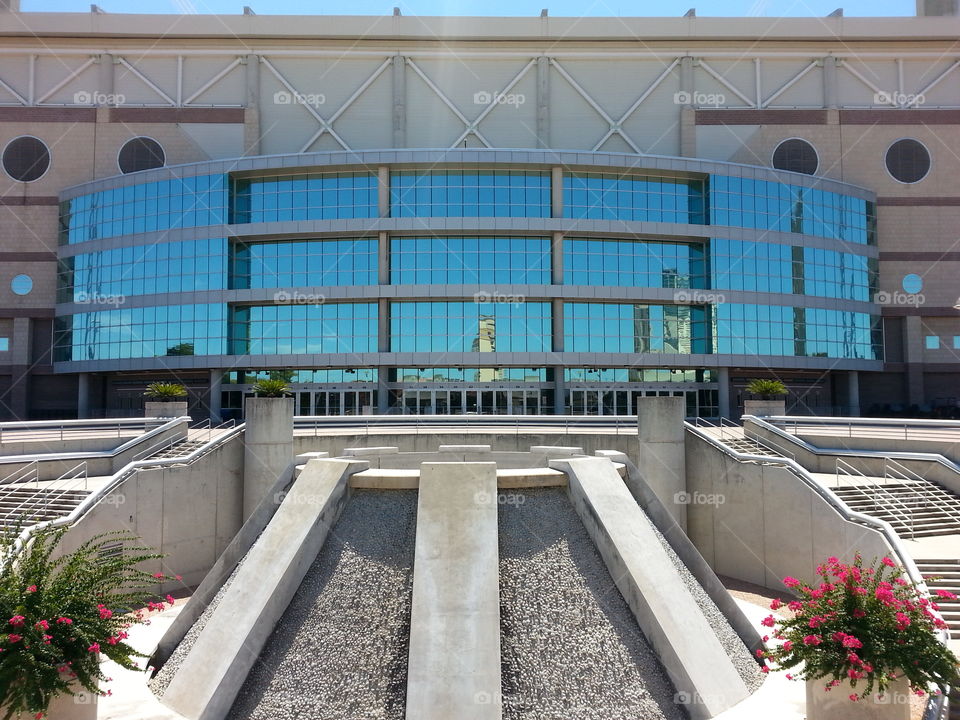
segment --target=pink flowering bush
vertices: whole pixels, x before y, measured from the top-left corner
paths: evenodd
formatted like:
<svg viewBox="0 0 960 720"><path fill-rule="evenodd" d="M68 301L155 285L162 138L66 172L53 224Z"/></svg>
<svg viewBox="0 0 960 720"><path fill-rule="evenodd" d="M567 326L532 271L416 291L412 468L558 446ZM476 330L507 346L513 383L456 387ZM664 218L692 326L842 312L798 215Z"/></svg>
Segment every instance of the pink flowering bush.
<svg viewBox="0 0 960 720"><path fill-rule="evenodd" d="M75 694L81 687L92 693L101 693L100 685L109 680L100 669L100 654L129 669L138 669L133 659L144 656L126 643L130 626L146 621L142 608L147 602L150 610L163 608L145 588L168 578L162 574L153 575L137 568L139 564L162 557L135 543L136 538L113 532L95 537L71 553L54 558L53 554L66 529L38 533L13 561L0 565L0 716L5 720L27 713L33 718L42 719L52 698L60 694ZM13 554L14 532L0 539L0 562ZM113 547L120 542L122 551L103 553L106 545Z"/></svg>
<svg viewBox="0 0 960 720"><path fill-rule="evenodd" d="M885 691L892 680L904 675L914 691L922 695L935 685L941 691L958 681L957 658L938 640L938 632L946 626L937 614L936 599L929 598L904 577L903 570L887 556L872 567L865 568L858 553L853 564L846 565L833 556L817 569L821 582L808 585L788 576L783 582L797 594L797 598L786 603L776 598L770 606L773 611L785 606L795 614L789 620L767 616L762 622L781 643L774 649L758 650L758 657L769 662L782 669L793 668L803 663L803 670L787 678L809 680L831 678L825 686L828 690L847 680L856 692L848 695L853 702ZM952 598L951 593L940 590L937 597Z"/></svg>

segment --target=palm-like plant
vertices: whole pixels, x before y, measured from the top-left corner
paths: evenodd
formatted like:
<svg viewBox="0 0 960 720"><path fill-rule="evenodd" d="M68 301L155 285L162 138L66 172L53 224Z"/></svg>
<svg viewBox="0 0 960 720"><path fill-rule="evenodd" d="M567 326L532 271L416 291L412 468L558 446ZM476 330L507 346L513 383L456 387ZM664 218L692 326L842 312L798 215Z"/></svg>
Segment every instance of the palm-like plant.
<svg viewBox="0 0 960 720"><path fill-rule="evenodd" d="M25 712L39 718L57 694L75 694L81 688L93 693L101 693L100 684L108 680L100 669L100 653L126 669L138 669L133 659L144 656L125 642L128 628L145 620L141 608L163 609L163 601L145 590L169 578L161 574L151 574L138 568L142 563L163 557L140 545L138 539L118 531L95 536L67 555L53 556L67 528L37 532L18 554L15 531L0 538L0 614L0 716L7 720Z"/></svg>
<svg viewBox="0 0 960 720"><path fill-rule="evenodd" d="M779 380L767 379L752 379L746 388L749 393L760 396L764 400L775 399L787 395L788 391L787 387Z"/></svg>
<svg viewBox="0 0 960 720"><path fill-rule="evenodd" d="M290 386L286 380L279 378L270 378L260 380L253 385L252 391L256 397L272 397L276 398L289 396L291 393Z"/></svg>
<svg viewBox="0 0 960 720"><path fill-rule="evenodd" d="M179 400L187 396L187 390L182 384L166 382L153 382L148 385L145 393L145 397L151 400L164 402L175 401Z"/></svg>

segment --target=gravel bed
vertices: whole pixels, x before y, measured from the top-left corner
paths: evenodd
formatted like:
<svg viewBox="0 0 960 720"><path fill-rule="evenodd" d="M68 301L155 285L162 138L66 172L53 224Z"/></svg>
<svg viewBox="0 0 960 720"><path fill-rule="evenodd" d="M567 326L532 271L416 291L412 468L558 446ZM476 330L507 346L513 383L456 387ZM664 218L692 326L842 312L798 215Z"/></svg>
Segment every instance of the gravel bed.
<svg viewBox="0 0 960 720"><path fill-rule="evenodd" d="M165 663L157 673L149 682L149 687L158 697L162 696L210 618L236 576L242 562L242 559L200 616Z"/></svg>
<svg viewBox="0 0 960 720"><path fill-rule="evenodd" d="M232 720L281 720L288 719L331 720L404 719L417 501L417 491L356 490L253 667L228 717Z"/></svg>
<svg viewBox="0 0 960 720"><path fill-rule="evenodd" d="M564 491L559 489L526 490L510 497L523 498L524 503L499 505L502 687L505 720L624 720L628 718L679 720L687 716L676 700L674 689L653 649L648 644Z"/></svg>
<svg viewBox="0 0 960 720"><path fill-rule="evenodd" d="M671 561L678 571L682 580L698 604L715 633L721 645L751 693L758 689L763 682L764 677L757 662L719 609L654 524L650 522L651 528L659 539Z"/></svg>

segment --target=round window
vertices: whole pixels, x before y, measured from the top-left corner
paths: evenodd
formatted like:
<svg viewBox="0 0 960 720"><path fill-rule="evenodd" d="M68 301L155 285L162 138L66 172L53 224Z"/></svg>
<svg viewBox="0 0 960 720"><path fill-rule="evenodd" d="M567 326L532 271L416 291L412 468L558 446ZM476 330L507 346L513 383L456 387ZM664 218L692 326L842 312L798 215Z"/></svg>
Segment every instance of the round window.
<svg viewBox="0 0 960 720"><path fill-rule="evenodd" d="M902 139L895 142L887 149L885 160L886 168L892 177L900 182L909 184L919 182L927 175L931 167L931 158L929 152L925 146L917 140L909 139Z"/></svg>
<svg viewBox="0 0 960 720"><path fill-rule="evenodd" d="M816 173L819 163L818 155L814 147L807 141L797 138L791 138L780 143L774 151L772 163L774 168L784 170L812 175Z"/></svg>
<svg viewBox="0 0 960 720"><path fill-rule="evenodd" d="M18 295L27 295L33 290L33 280L29 275L21 274L14 277L11 282L11 288L14 293Z"/></svg>
<svg viewBox="0 0 960 720"><path fill-rule="evenodd" d="M919 275L911 273L904 276L902 282L903 291L909 294L915 294L921 292L923 285L923 280Z"/></svg>
<svg viewBox="0 0 960 720"><path fill-rule="evenodd" d="M31 136L21 136L10 141L3 151L2 160L3 169L12 179L23 182L29 182L37 180L45 174L50 164L50 155L47 146L40 140Z"/></svg>
<svg viewBox="0 0 960 720"><path fill-rule="evenodd" d="M160 167L165 164L165 154L160 144L151 138L145 137L136 137L126 142L119 152L118 163L121 172L125 174Z"/></svg>

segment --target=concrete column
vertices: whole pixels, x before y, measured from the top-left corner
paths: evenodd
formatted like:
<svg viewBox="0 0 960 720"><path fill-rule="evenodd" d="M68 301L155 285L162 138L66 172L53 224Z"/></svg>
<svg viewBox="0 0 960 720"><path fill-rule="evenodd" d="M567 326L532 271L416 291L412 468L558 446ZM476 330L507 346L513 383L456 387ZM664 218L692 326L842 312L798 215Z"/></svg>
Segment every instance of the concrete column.
<svg viewBox="0 0 960 720"><path fill-rule="evenodd" d="M263 497L292 462L294 457L293 444L293 426L294 398L268 398L250 397L245 399L244 465L243 514L244 521L251 515Z"/></svg>
<svg viewBox="0 0 960 720"><path fill-rule="evenodd" d="M208 406L211 420L215 425L221 421L221 394L222 378L225 371L222 369L213 369L209 371L209 387Z"/></svg>
<svg viewBox="0 0 960 720"><path fill-rule="evenodd" d="M389 245L390 241L387 232L380 232L378 235L378 283L381 285L390 285L390 258Z"/></svg>
<svg viewBox="0 0 960 720"><path fill-rule="evenodd" d="M847 374L847 392L849 411L850 416L857 417L861 416L859 384L859 375L857 371L849 371Z"/></svg>
<svg viewBox="0 0 960 720"><path fill-rule="evenodd" d="M90 385L90 375L87 373L80 373L78 376L78 393L77 397L78 413L78 419L90 418L90 399L89 395Z"/></svg>
<svg viewBox="0 0 960 720"><path fill-rule="evenodd" d="M377 413L382 415L389 413L389 399L388 376L389 369L385 366L377 367Z"/></svg>
<svg viewBox="0 0 960 720"><path fill-rule="evenodd" d="M904 360L906 364L907 386L907 404L923 405L924 401L923 350L924 343L921 316L905 316L903 326L903 344Z"/></svg>
<svg viewBox="0 0 960 720"><path fill-rule="evenodd" d="M379 217L389 217L390 213L390 167L381 165L378 169L378 211Z"/></svg>
<svg viewBox="0 0 960 720"><path fill-rule="evenodd" d="M552 348L553 352L564 352L564 307L562 299L553 299L551 315L552 317Z"/></svg>
<svg viewBox="0 0 960 720"><path fill-rule="evenodd" d="M406 73L404 56L398 55L393 58L392 75L393 105L393 136L395 149L406 147Z"/></svg>
<svg viewBox="0 0 960 720"><path fill-rule="evenodd" d="M839 63L836 57L831 55L823 58L823 99L824 107L828 109L834 109L838 108L839 104L837 72Z"/></svg>
<svg viewBox="0 0 960 720"><path fill-rule="evenodd" d="M639 452L637 465L648 484L681 527L686 531L686 504L685 431L684 427L685 411L685 399L681 397L642 397L637 402Z"/></svg>
<svg viewBox="0 0 960 720"><path fill-rule="evenodd" d="M549 86L550 69L549 58L541 55L537 60L537 103L536 126L537 148L550 148L550 122L549 107L550 103Z"/></svg>
<svg viewBox="0 0 960 720"><path fill-rule="evenodd" d="M100 92L106 95L112 95L114 92L114 55L105 53L100 55L98 59L99 85Z"/></svg>
<svg viewBox="0 0 960 720"><path fill-rule="evenodd" d="M554 368L554 415L564 415L567 413L566 400L566 388L564 374L564 369L561 365Z"/></svg>
<svg viewBox="0 0 960 720"><path fill-rule="evenodd" d="M718 382L719 386L718 391L718 411L721 417L731 418L733 415L730 405L730 380L728 368L718 368Z"/></svg>
<svg viewBox="0 0 960 720"><path fill-rule="evenodd" d="M563 217L563 167L553 167L551 171L551 216L556 218Z"/></svg>
<svg viewBox="0 0 960 720"><path fill-rule="evenodd" d="M552 234L551 243L551 251L552 285L563 285L564 267L563 244L563 233L556 232Z"/></svg>
<svg viewBox="0 0 960 720"><path fill-rule="evenodd" d="M422 463L420 477L410 634L406 711L407 720L499 720L502 716L501 677L496 463L490 462L467 463Z"/></svg>
<svg viewBox="0 0 960 720"><path fill-rule="evenodd" d="M378 353L390 352L390 324L389 309L390 305L388 299L382 298L378 300Z"/></svg>
<svg viewBox="0 0 960 720"><path fill-rule="evenodd" d="M245 63L245 82L246 86L244 118L244 154L250 156L261 155L260 98L260 59L258 55L251 54L242 59Z"/></svg>
<svg viewBox="0 0 960 720"><path fill-rule="evenodd" d="M678 110L679 114L679 151L681 156L690 157L696 157L696 111L691 104L694 91L694 70L692 57L682 57L680 65L680 92L676 95L676 100L680 106Z"/></svg>
<svg viewBox="0 0 960 720"><path fill-rule="evenodd" d="M28 420L30 375L33 360L32 345L32 319L27 317L13 318L13 330L10 343L11 351L11 386L6 402L16 420Z"/></svg>

